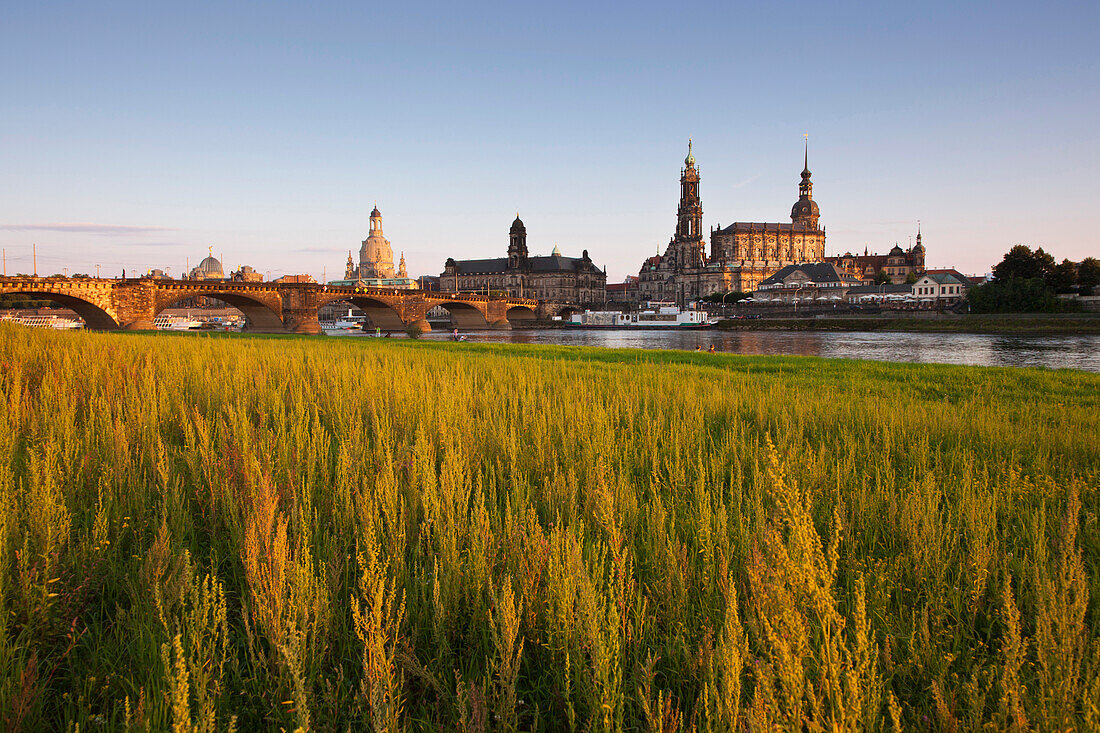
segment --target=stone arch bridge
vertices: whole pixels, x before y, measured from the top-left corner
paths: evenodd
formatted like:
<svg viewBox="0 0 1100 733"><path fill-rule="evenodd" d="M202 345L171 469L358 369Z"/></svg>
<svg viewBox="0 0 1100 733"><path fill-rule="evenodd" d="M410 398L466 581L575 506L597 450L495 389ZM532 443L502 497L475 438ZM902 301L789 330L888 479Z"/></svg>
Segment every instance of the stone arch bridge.
<svg viewBox="0 0 1100 733"><path fill-rule="evenodd" d="M449 311L455 324L462 329L507 329L515 322L549 318L574 309L565 305L520 298L461 293L331 286L314 283L255 283L142 278L138 279L85 279L22 277L0 278L0 295L13 294L54 301L73 310L83 318L88 328L102 330L127 329L153 329L153 320L161 311L185 299L199 297L218 299L242 311L249 321L248 329L255 332L317 334L322 332L318 318L318 309L329 302L346 301L366 312L376 326L384 330L404 330L415 325L425 332L431 330L426 317L428 311L439 305Z"/></svg>

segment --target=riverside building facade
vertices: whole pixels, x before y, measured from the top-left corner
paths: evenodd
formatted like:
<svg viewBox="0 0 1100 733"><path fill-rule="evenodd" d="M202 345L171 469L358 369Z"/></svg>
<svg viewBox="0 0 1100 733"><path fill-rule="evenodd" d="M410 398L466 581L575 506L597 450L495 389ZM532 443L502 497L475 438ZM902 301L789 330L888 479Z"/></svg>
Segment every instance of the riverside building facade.
<svg viewBox="0 0 1100 733"><path fill-rule="evenodd" d="M557 303L580 305L603 304L606 299L606 273L593 263L587 250L583 250L580 258L564 257L556 245L549 256L530 256L527 245L527 231L518 213L509 230L509 244L506 257L485 259L459 260L449 257L439 278L440 290L444 292L504 292L511 296L536 299Z"/></svg>
<svg viewBox="0 0 1100 733"><path fill-rule="evenodd" d="M922 243L921 231L918 224L916 244L905 251L899 245L895 245L886 255L872 254L865 248L864 255L854 255L849 252L839 256L830 257L826 260L848 273L859 278L866 284L873 284L882 272L890 284L900 284L913 281L925 272L925 249Z"/></svg>

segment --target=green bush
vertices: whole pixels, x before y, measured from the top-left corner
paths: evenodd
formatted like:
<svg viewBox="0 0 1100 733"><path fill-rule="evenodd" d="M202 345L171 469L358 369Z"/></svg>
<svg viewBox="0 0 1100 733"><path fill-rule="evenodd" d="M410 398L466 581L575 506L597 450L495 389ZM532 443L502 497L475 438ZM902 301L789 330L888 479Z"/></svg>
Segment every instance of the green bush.
<svg viewBox="0 0 1100 733"><path fill-rule="evenodd" d="M972 313L1017 313L1040 312L1044 313L1067 312L1078 310L1079 306L1057 297L1053 289L1040 278L1011 278L1004 281L993 281L973 287L968 294L968 299Z"/></svg>

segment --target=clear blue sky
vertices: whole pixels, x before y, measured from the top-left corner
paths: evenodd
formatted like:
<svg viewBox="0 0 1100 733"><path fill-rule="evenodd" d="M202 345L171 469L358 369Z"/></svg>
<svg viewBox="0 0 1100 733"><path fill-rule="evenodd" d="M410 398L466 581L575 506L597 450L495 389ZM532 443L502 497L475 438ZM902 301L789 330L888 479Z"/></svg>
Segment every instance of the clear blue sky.
<svg viewBox="0 0 1100 733"><path fill-rule="evenodd" d="M674 229L679 175L688 136L695 139L706 227L738 221L788 221L802 164L802 133L810 133L810 163L830 254L907 245L921 219L930 264L984 273L1016 242L1042 246L1060 259L1099 255L1097 184L1100 180L1100 3L636 3L210 3L0 2L0 234L9 273L30 270L31 243L38 243L39 273L170 267L175 275L213 249L231 268L245 262L262 271L340 275L349 249L357 251L376 201L396 254L405 251L411 275L438 274L446 257L504 256L510 221L520 211L533 253L588 251L614 282L636 273L643 258L665 246Z"/></svg>

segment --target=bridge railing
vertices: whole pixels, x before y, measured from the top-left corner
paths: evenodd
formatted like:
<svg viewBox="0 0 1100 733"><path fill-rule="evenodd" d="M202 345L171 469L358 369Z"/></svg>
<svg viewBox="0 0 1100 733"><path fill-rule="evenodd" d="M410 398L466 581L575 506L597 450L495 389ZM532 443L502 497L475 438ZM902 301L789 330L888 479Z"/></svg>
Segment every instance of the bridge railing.
<svg viewBox="0 0 1100 733"><path fill-rule="evenodd" d="M389 296L420 295L426 299L456 301L476 301L483 302L506 301L524 305L536 306L539 301L533 299L504 295L487 295L480 293L448 292L408 289L400 289L346 286L337 286L325 285L322 291L333 293L346 293L350 295L385 295Z"/></svg>
<svg viewBox="0 0 1100 733"><path fill-rule="evenodd" d="M536 299L472 292L449 292L386 288L347 286L335 286L319 283L306 283L248 282L228 280L192 280L186 279L141 277L135 278L87 278L20 276L0 276L0 285L21 290L68 285L107 287L122 284L149 283L162 290L183 290L199 292L246 292L269 291L284 288L297 288L349 295L401 297L419 296L428 300L443 301L506 302L534 307L540 302Z"/></svg>

